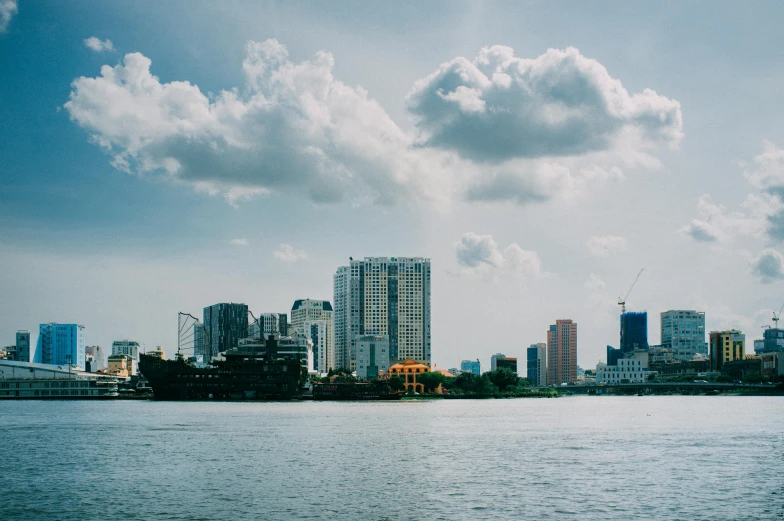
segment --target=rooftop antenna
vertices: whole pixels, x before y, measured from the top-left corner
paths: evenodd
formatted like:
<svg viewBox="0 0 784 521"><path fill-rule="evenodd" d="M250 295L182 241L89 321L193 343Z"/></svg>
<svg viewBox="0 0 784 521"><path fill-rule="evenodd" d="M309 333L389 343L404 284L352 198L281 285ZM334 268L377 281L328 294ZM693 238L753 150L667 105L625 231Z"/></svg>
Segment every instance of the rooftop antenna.
<svg viewBox="0 0 784 521"><path fill-rule="evenodd" d="M634 281L624 297L618 297L618 303L622 308L622 314L626 314L626 302L632 290L636 284L645 268L642 268L637 275ZM784 310L784 305L783 308Z"/></svg>

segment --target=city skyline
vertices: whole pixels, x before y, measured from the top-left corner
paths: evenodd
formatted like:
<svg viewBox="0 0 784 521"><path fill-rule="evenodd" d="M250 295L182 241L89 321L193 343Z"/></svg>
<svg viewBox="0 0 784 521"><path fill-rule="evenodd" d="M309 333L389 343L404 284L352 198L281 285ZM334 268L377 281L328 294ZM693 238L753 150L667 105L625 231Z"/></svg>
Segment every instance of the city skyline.
<svg viewBox="0 0 784 521"><path fill-rule="evenodd" d="M704 311L706 331L742 329L751 343L782 303L781 188L784 177L784 102L775 90L784 72L775 50L781 47L780 4L762 2L754 10L716 9L706 14L698 4L583 8L559 5L404 4L384 14L359 3L315 6L193 3L185 13L170 5L109 4L94 10L83 4L18 1L0 31L0 98L5 99L0 156L0 283L7 298L0 305L1 344L12 344L15 333L50 321L85 324L87 343L108 348L114 340L131 337L147 347L177 345L174 318L179 311L194 313L215 302L245 302L252 310L288 310L295 298L333 299L332 272L350 257L404 255L432 258L432 356L439 367L456 367L462 359L487 359L503 345L544 342L543 329L564 316L580 324L578 363L586 368L605 358L606 344L617 345L619 308L615 304L642 266L646 270L628 301L629 311L649 311L649 344L659 344L656 314L673 308ZM486 119L506 108L522 117L507 121ZM264 98L274 117L256 111ZM100 110L112 105L125 120ZM233 154L245 144L254 154ZM506 354L524 359L522 347ZM231 120L229 113L258 118Z"/></svg>

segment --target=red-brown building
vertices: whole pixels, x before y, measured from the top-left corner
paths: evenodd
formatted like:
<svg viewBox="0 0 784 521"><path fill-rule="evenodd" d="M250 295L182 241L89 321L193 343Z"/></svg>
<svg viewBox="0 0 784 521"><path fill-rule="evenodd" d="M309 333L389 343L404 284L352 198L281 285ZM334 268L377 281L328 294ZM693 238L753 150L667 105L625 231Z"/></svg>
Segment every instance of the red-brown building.
<svg viewBox="0 0 784 521"><path fill-rule="evenodd" d="M556 321L556 325L551 325L547 333L547 369L548 373L547 384L558 385L562 383L576 382L577 378L577 324L570 319L561 319Z"/></svg>

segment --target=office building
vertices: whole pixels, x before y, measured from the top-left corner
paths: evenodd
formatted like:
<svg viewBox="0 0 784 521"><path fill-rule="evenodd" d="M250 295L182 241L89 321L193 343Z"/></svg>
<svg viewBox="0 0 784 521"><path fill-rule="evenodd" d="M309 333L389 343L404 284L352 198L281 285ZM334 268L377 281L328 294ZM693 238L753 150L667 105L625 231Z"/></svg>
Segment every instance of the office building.
<svg viewBox="0 0 784 521"><path fill-rule="evenodd" d="M71 365L82 370L85 370L86 358L84 332L84 325L49 323L39 325L39 336L35 354L39 359L33 361L37 363L60 365Z"/></svg>
<svg viewBox="0 0 784 521"><path fill-rule="evenodd" d="M431 335L430 260L425 258L389 257L367 257L363 260L350 260L350 265L338 268L333 278L335 311L335 355L337 360L348 365L351 370L356 370L356 338L360 335L389 335L390 362L412 359L429 366L431 357Z"/></svg>
<svg viewBox="0 0 784 521"><path fill-rule="evenodd" d="M551 325L547 333L547 381L549 385L558 385L562 383L576 382L577 376L577 324L570 319L556 320L556 324Z"/></svg>
<svg viewBox="0 0 784 521"><path fill-rule="evenodd" d="M249 330L248 337L260 338L263 331L263 337L266 338L271 334L281 336L286 336L289 334L288 327L288 315L285 313L262 313L249 325Z"/></svg>
<svg viewBox="0 0 784 521"><path fill-rule="evenodd" d="M755 340L755 352L762 353L767 353L780 352L784 351L784 330L776 328L766 328L763 332L763 344L762 349L758 352L756 349L757 345ZM17 342L17 352L19 347Z"/></svg>
<svg viewBox="0 0 784 521"><path fill-rule="evenodd" d="M646 382L651 374L648 367L648 352L642 348L630 353L625 353L623 357L617 360L617 365L611 367L609 364L599 363L596 369L596 385L607 384L636 383Z"/></svg>
<svg viewBox="0 0 784 521"><path fill-rule="evenodd" d="M705 340L706 335L705 326L705 313L692 310L671 310L661 313L661 345L672 349L674 358L678 360L689 361L698 354L708 357L708 346Z"/></svg>
<svg viewBox="0 0 784 521"><path fill-rule="evenodd" d="M116 355L120 354L127 355L134 361L138 361L138 357L140 346L138 342L131 340L117 340L112 343L111 354Z"/></svg>
<svg viewBox="0 0 784 521"><path fill-rule="evenodd" d="M18 330L16 334L15 355L14 360L22 362L31 362L34 358L34 352L31 358L30 332L27 330Z"/></svg>
<svg viewBox="0 0 784 521"><path fill-rule="evenodd" d="M616 366L618 360L622 358L622 353L621 349L617 349L607 344L606 349L606 364L609 366Z"/></svg>
<svg viewBox="0 0 784 521"><path fill-rule="evenodd" d="M104 354L101 346L98 345L94 346L86 346L85 351L87 357L92 357L92 362L91 367L89 371L92 372L105 371L107 367L106 358Z"/></svg>
<svg viewBox="0 0 784 521"><path fill-rule="evenodd" d="M740 330L729 330L727 331L712 331L709 336L711 369L715 371L721 371L725 363L744 359L745 353L745 336Z"/></svg>
<svg viewBox="0 0 784 521"><path fill-rule="evenodd" d="M208 339L207 331L203 323L193 323L192 339L193 343L193 356L198 360L204 361L208 355L209 351L209 347L211 344ZM187 350L187 342L185 347Z"/></svg>
<svg viewBox="0 0 784 521"><path fill-rule="evenodd" d="M389 353L389 337L386 335L361 335L356 339L357 349L357 367L356 372L357 378L365 380L372 378L378 377L380 372L386 372L390 366Z"/></svg>
<svg viewBox="0 0 784 521"><path fill-rule="evenodd" d="M496 359L496 369L505 368L509 369L516 374L518 369L517 362L517 358L507 357L503 357L505 358L500 358Z"/></svg>
<svg viewBox="0 0 784 521"><path fill-rule="evenodd" d="M478 376L481 375L481 369L480 362L478 359L476 361L466 360L462 360L460 370L462 372L470 372Z"/></svg>
<svg viewBox="0 0 784 521"><path fill-rule="evenodd" d="M765 350L764 339L756 339L753 341L753 345L755 354L761 354L765 352Z"/></svg>
<svg viewBox="0 0 784 521"><path fill-rule="evenodd" d="M334 329L334 314L331 302L322 300L301 299L295 301L291 310L291 326L293 330L304 333L308 339L314 341L314 349L319 349L316 359L316 370L320 372L327 372L338 367L335 364ZM315 332L318 336L314 337Z"/></svg>
<svg viewBox="0 0 784 521"><path fill-rule="evenodd" d="M547 346L544 342L530 345L527 349L527 378L533 386L542 387L547 386L547 367L546 363L547 351Z"/></svg>
<svg viewBox="0 0 784 521"><path fill-rule="evenodd" d="M206 334L204 353L206 363L219 353L237 347L239 339L248 337L248 308L246 304L230 303L220 303L204 308L203 313L203 322Z"/></svg>
<svg viewBox="0 0 784 521"><path fill-rule="evenodd" d="M647 312L627 312L620 315L620 349L623 354L630 353L636 350L648 348L647 331Z"/></svg>
<svg viewBox="0 0 784 521"><path fill-rule="evenodd" d="M493 355L492 355L490 359L490 370L492 371L496 369L497 368L496 361L500 358L505 358L506 356L507 355L501 353L497 353Z"/></svg>

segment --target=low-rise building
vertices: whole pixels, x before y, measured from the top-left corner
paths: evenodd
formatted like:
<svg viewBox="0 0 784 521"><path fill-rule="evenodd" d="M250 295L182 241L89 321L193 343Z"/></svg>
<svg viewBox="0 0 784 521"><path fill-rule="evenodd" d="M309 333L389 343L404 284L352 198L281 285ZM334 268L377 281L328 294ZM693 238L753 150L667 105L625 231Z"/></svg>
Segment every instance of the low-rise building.
<svg viewBox="0 0 784 521"><path fill-rule="evenodd" d="M403 378L404 384L406 390L411 390L415 392L424 392L424 385L420 383L417 383L417 376L420 374L431 371L427 365L419 363L412 359L408 359L403 362L392 365L389 369L389 375Z"/></svg>
<svg viewBox="0 0 784 521"><path fill-rule="evenodd" d="M596 385L609 384L632 383L639 383L646 382L652 374L649 369L648 354L647 350L635 350L634 352L625 354L623 358L619 359L616 366L611 366L605 363L598 363L596 370Z"/></svg>
<svg viewBox="0 0 784 521"><path fill-rule="evenodd" d="M738 381L744 381L753 378L761 379L763 375L763 362L760 356L749 356L742 359L728 361L724 363L721 370L721 374Z"/></svg>
<svg viewBox="0 0 784 521"><path fill-rule="evenodd" d="M359 335L356 337L357 361L356 377L362 380L378 377L379 374L388 370L390 361L389 335Z"/></svg>
<svg viewBox="0 0 784 521"><path fill-rule="evenodd" d="M107 373L119 377L125 377L125 378L136 375L136 371L135 360L130 355L124 354L115 354L108 357Z"/></svg>
<svg viewBox="0 0 784 521"><path fill-rule="evenodd" d="M784 352L781 351L777 352L764 353L760 355L762 367L761 369L763 377L772 380L781 378L784 374Z"/></svg>
<svg viewBox="0 0 784 521"><path fill-rule="evenodd" d="M654 345L649 347L649 363L671 363L675 361L674 352L672 348L665 346L658 345Z"/></svg>

